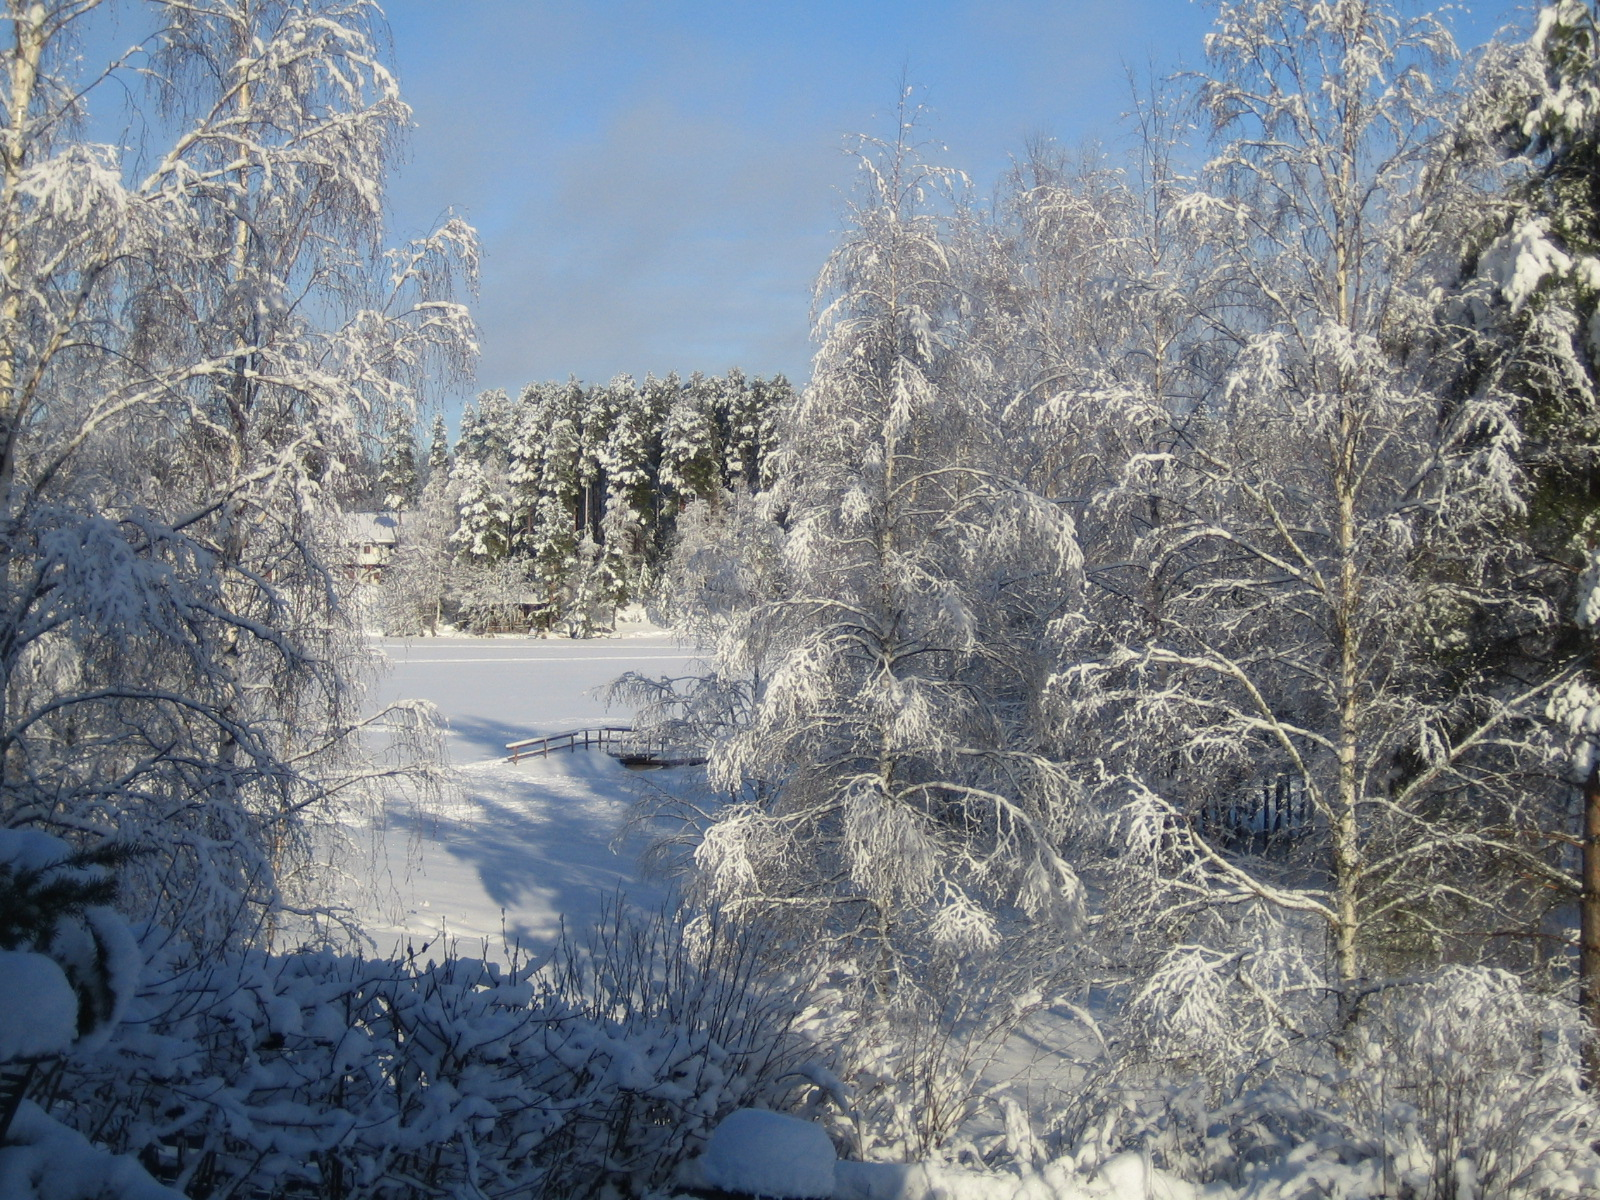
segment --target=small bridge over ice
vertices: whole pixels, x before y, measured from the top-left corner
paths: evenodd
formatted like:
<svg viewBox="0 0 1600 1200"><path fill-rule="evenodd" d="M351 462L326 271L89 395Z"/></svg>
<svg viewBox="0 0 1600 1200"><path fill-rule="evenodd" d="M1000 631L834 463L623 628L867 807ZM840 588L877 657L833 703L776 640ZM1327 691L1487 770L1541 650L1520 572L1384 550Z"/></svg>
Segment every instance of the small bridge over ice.
<svg viewBox="0 0 1600 1200"><path fill-rule="evenodd" d="M636 767L696 765L706 762L705 756L692 748L659 736L649 737L628 726L602 726L565 731L555 734L525 739L505 744L513 763L524 757L548 757L553 751L600 748L627 766Z"/></svg>

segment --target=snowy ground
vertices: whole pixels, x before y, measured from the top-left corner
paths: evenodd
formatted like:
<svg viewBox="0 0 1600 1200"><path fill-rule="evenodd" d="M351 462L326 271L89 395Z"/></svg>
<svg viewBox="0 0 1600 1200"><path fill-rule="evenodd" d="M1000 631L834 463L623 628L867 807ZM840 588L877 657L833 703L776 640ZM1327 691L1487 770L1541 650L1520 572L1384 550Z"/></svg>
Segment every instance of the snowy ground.
<svg viewBox="0 0 1600 1200"><path fill-rule="evenodd" d="M420 812L405 796L394 796L386 811L386 834L376 866L380 895L365 902L364 923L382 953L424 942L443 931L469 953L499 956L502 932L535 951L548 947L562 924L581 929L622 884L635 904L650 905L662 898L661 885L635 878L639 838L617 840L641 785L666 774L632 772L599 750L580 750L506 763L506 742L588 726L627 723L632 714L607 709L599 691L629 669L651 675L682 675L691 658L669 635L659 633L586 641L525 638L428 638L378 641L391 669L375 691L375 703L417 698L433 702L446 723L446 752L459 771L461 794Z"/></svg>

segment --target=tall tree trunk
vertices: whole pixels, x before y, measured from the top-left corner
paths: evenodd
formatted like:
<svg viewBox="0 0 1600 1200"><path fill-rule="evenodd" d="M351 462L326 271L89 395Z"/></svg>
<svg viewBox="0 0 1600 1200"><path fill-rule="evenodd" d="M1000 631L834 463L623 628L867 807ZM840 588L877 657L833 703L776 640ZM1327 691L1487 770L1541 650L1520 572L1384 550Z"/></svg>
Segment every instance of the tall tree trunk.
<svg viewBox="0 0 1600 1200"><path fill-rule="evenodd" d="M15 38L10 56L10 121L5 133L0 201L4 208L6 229L0 240L0 284L5 290L0 302L0 440L0 493L8 489L14 473L16 445L21 433L22 399L17 387L16 362L21 305L22 244L18 228L21 217L18 193L28 152L31 117L46 38L44 7L37 5L25 6L14 1L7 7Z"/></svg>
<svg viewBox="0 0 1600 1200"><path fill-rule="evenodd" d="M18 507L12 490L18 445L26 416L16 373L22 315L21 277L23 248L18 228L22 218L18 193L28 149L31 116L46 39L44 7L11 0L6 9L15 34L10 56L10 121L0 148L0 213L6 229L0 239L0 404L0 586L7 582L11 569L11 555ZM0 733L8 729L14 654L9 648L0 658ZM0 746L0 779L10 780L13 748L9 741ZM19 614L7 612L7 621L15 622ZM8 606L12 600L8 593L0 593Z"/></svg>
<svg viewBox="0 0 1600 1200"><path fill-rule="evenodd" d="M1338 991L1339 1027L1342 1033L1356 1017L1355 991L1362 974L1358 942L1360 919L1358 892L1361 852L1359 745L1362 733L1358 615L1361 602L1361 580L1356 561L1356 427L1347 405L1342 413L1339 439L1335 447L1334 484L1338 507L1337 530L1339 565L1332 622L1339 661L1337 757L1338 774L1331 823L1335 924L1333 929L1335 985Z"/></svg>
<svg viewBox="0 0 1600 1200"><path fill-rule="evenodd" d="M1591 767L1583 789L1581 890L1579 903L1580 977L1580 1009L1590 1029L1590 1038L1584 1053L1585 1074L1591 1090L1600 1090L1600 760Z"/></svg>

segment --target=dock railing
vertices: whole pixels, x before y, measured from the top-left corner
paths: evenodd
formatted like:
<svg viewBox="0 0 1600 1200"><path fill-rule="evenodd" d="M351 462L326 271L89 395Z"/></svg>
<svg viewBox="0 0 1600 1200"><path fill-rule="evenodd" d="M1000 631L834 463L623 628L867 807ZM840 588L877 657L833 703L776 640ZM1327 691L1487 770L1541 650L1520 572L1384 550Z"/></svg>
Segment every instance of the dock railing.
<svg viewBox="0 0 1600 1200"><path fill-rule="evenodd" d="M574 730L507 743L510 760L517 763L523 757L545 757L556 751L595 747L603 749L626 765L637 766L691 765L705 762L704 753L661 736L645 736L629 726L602 726Z"/></svg>
<svg viewBox="0 0 1600 1200"><path fill-rule="evenodd" d="M634 730L628 726L603 726L566 731L546 736L530 738L505 744L513 762L519 761L521 757L547 756L553 751L598 747L606 749L631 743L634 738Z"/></svg>

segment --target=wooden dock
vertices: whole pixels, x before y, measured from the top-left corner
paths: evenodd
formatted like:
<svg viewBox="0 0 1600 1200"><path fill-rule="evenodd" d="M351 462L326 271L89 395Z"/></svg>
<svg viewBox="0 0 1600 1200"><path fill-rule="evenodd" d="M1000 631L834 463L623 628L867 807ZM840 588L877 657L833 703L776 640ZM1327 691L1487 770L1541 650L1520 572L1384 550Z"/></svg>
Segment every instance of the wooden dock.
<svg viewBox="0 0 1600 1200"><path fill-rule="evenodd" d="M565 750L571 753L579 748L601 748L624 765L632 767L659 767L703 764L706 760L704 755L662 738L647 738L629 726L600 726L566 731L561 733L525 739L506 744L511 762L518 762L523 757L546 757L553 752Z"/></svg>

